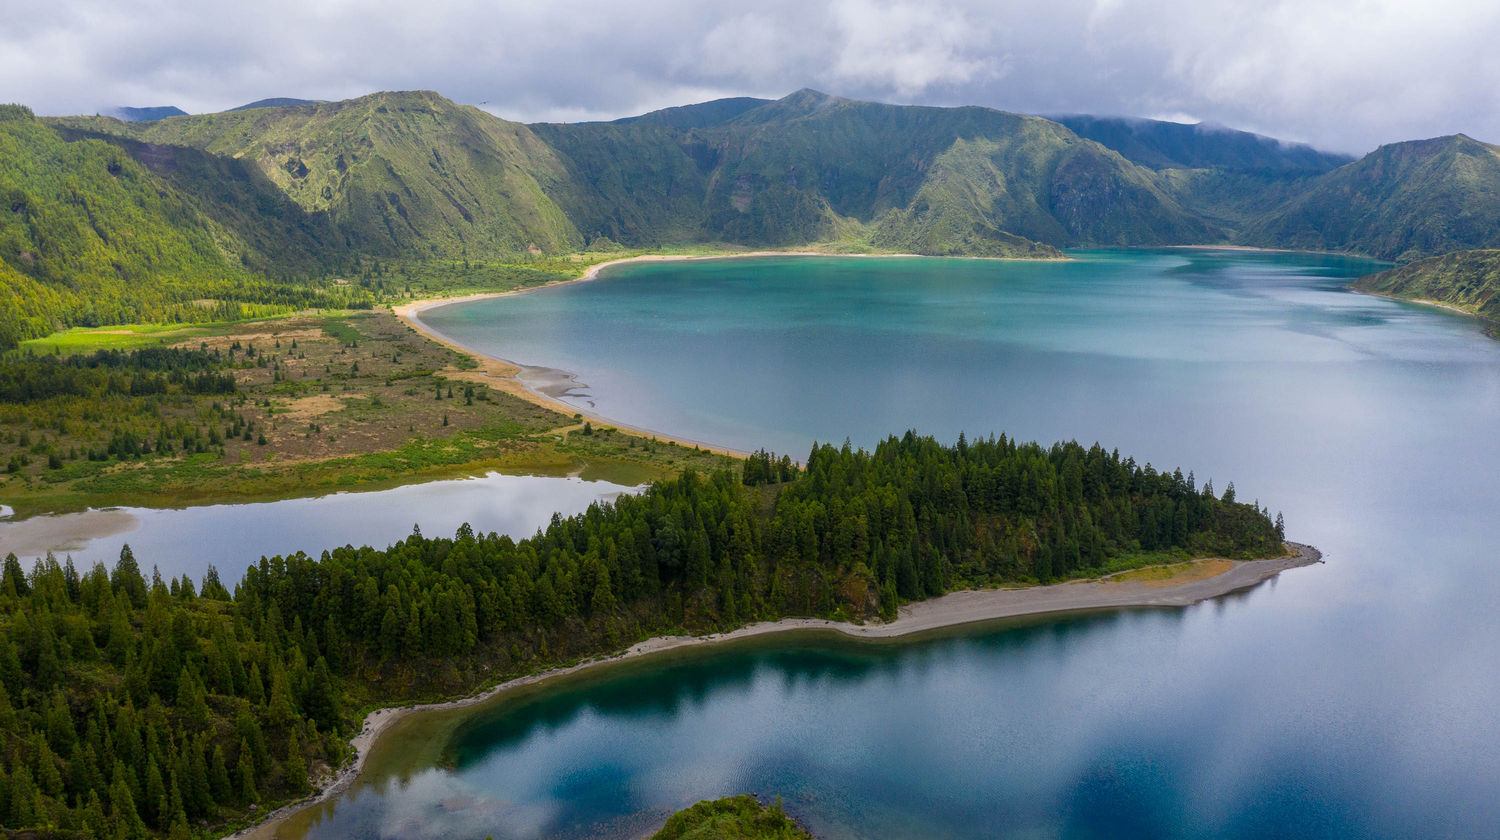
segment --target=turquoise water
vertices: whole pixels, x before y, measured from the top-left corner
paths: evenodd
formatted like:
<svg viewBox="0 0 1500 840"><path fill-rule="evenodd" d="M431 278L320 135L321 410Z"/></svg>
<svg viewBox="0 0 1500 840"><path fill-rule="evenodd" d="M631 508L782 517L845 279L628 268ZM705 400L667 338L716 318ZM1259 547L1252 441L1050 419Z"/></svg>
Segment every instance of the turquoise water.
<svg viewBox="0 0 1500 840"><path fill-rule="evenodd" d="M1500 423L1500 348L1472 320L1341 290L1370 263L1301 255L1177 252L1084 253L1068 264L838 259L725 261L621 268L602 281L429 311L424 320L455 338L504 358L576 372L600 415L744 449L767 445L799 456L814 439L865 443L912 426L943 437L1004 432L1024 438L1097 440L1167 469L1180 465L1285 513L1290 537L1319 545L1329 562L1289 572L1260 589L1186 609L1059 618L898 644L873 645L822 639L785 640L611 671L474 713L444 743L448 761L406 764L334 806L310 837L572 837L640 835L691 801L743 791L785 798L788 809L826 837L1493 837L1500 822L1500 618Z"/></svg>

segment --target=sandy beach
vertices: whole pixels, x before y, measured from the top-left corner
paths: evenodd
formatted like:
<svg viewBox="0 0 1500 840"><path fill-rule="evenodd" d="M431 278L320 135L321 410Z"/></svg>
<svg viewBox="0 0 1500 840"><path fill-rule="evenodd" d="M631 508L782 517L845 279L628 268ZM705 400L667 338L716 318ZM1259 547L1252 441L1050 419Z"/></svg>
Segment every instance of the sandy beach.
<svg viewBox="0 0 1500 840"><path fill-rule="evenodd" d="M257 824L228 836L230 840L278 838L277 828L292 815L335 798L349 788L359 776L371 749L380 737L402 718L421 712L458 709L485 703L513 690L611 663L618 663L670 651L780 633L822 631L863 639L891 639L961 626L1043 614L1113 609L1182 607L1254 587L1286 570L1321 562L1321 553L1312 546L1288 542L1288 556L1256 561L1209 561L1210 576L1187 574L1184 581L1137 579L1129 572L1104 578L1022 588L960 591L902 606L896 619L886 623L858 624L821 619L797 618L751 624L723 634L657 637L640 642L621 653L511 680L472 696L455 701L376 710L367 716L359 733L351 741L355 756L326 787L308 799L282 807Z"/></svg>
<svg viewBox="0 0 1500 840"><path fill-rule="evenodd" d="M23 557L38 557L51 551L60 557L68 552L80 549L91 540L129 532L140 526L137 518L129 512L117 509L91 510L33 517L17 521L0 521L0 558L11 552ZM9 519L9 508L6 512L0 519Z"/></svg>

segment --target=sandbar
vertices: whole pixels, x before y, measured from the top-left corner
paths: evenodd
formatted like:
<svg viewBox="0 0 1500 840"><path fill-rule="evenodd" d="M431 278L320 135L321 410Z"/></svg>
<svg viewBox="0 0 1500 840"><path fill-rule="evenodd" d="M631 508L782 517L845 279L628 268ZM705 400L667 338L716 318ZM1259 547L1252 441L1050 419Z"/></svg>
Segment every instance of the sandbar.
<svg viewBox="0 0 1500 840"><path fill-rule="evenodd" d="M69 552L80 550L93 540L129 532L139 527L139 520L131 513L118 509L90 509L78 512L52 515L33 516L22 520L0 522L0 558L11 552L22 558L39 558L50 552L60 556Z"/></svg>

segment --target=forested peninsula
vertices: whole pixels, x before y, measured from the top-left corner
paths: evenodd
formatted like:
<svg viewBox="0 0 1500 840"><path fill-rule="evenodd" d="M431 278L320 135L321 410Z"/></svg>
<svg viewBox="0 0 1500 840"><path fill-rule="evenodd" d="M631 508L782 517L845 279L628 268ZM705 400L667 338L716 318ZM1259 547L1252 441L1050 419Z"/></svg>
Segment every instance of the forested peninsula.
<svg viewBox="0 0 1500 840"><path fill-rule="evenodd" d="M213 570L202 580L162 579L126 549L112 571L48 559L27 571L13 555L5 559L0 587L0 827L59 837L188 837L220 834L274 805L303 796L344 761L365 709L464 694L502 680L612 653L655 635L722 631L754 621L798 615L869 621L893 618L899 605L964 588L1044 582L1197 556L1252 558L1283 554L1281 520L1179 472L1163 473L1096 445L1020 443L1003 437L945 445L908 432L867 451L824 445L812 449L805 468L761 451L736 470L686 473L572 518L557 517L543 533L521 541L462 528L453 538L413 536L385 549L366 547L271 558L247 569L231 592Z"/></svg>

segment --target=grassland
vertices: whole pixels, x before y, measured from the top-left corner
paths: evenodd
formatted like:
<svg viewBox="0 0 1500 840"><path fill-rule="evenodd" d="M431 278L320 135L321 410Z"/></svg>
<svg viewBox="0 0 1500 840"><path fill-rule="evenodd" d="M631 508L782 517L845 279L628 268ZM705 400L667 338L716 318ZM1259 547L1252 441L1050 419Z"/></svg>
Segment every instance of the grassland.
<svg viewBox="0 0 1500 840"><path fill-rule="evenodd" d="M0 500L21 515L115 505L165 506L273 499L497 471L538 474L577 474L629 483L659 478L691 464L707 469L725 462L723 456L604 428L587 428L570 417L460 378L473 361L423 337L383 310L290 316L273 320L203 326L73 331L32 343L35 350L62 353L163 344L218 352L238 389L234 395L61 396L34 403L0 405L0 464L11 468L0 477ZM126 432L151 452L134 457L91 457ZM189 442L159 453L151 444L164 436Z"/></svg>

